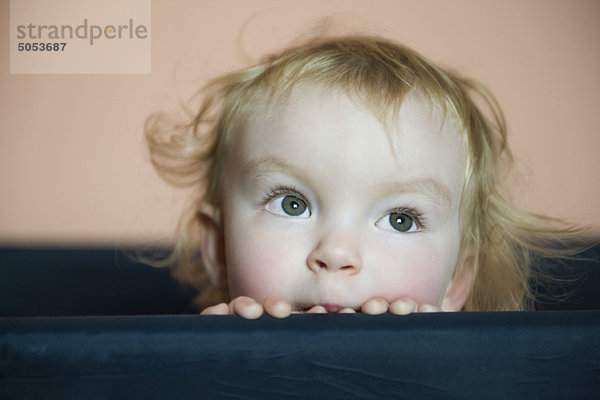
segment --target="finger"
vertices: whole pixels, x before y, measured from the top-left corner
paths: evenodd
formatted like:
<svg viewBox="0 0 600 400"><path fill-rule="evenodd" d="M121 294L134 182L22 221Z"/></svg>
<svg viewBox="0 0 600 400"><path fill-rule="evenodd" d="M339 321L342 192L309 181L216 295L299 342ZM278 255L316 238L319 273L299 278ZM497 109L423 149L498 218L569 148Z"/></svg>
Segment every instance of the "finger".
<svg viewBox="0 0 600 400"><path fill-rule="evenodd" d="M441 312L441 308L430 304L421 304L419 308L419 312Z"/></svg>
<svg viewBox="0 0 600 400"><path fill-rule="evenodd" d="M376 297L377 298L372 298L368 300L362 305L361 310L364 313L370 315L379 315L384 313L388 311L389 305L386 300L382 298Z"/></svg>
<svg viewBox="0 0 600 400"><path fill-rule="evenodd" d="M417 302L413 299L408 297L404 297L395 300L391 303L389 309L390 313L397 315L407 315L418 311L418 306Z"/></svg>
<svg viewBox="0 0 600 400"><path fill-rule="evenodd" d="M220 303L220 304L213 306L208 307L203 310L200 314L203 315L227 315L231 314L230 311L229 306L225 303Z"/></svg>
<svg viewBox="0 0 600 400"><path fill-rule="evenodd" d="M263 313L263 307L259 304L253 299L245 296L241 296L234 299L229 305L230 313L235 314L247 319L256 319L260 317Z"/></svg>
<svg viewBox="0 0 600 400"><path fill-rule="evenodd" d="M310 309L306 311L306 313L327 314L327 311L324 306L319 305L317 305L310 308Z"/></svg>
<svg viewBox="0 0 600 400"><path fill-rule="evenodd" d="M289 316L292 312L292 308L290 304L283 300L279 298L275 297L268 297L263 303L263 307L265 312L270 315L277 318L285 318Z"/></svg>

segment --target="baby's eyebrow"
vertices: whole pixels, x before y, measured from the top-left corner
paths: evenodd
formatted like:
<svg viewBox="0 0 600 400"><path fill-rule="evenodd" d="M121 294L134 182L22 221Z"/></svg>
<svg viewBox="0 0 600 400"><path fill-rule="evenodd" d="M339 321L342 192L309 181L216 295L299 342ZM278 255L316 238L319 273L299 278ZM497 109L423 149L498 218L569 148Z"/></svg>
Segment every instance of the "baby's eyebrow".
<svg viewBox="0 0 600 400"><path fill-rule="evenodd" d="M453 199L453 193L448 186L439 180L434 178L420 178L409 181L395 181L389 182L381 187L377 194L384 197L399 193L422 193L435 202L447 207L451 206Z"/></svg>
<svg viewBox="0 0 600 400"><path fill-rule="evenodd" d="M248 161L244 167L248 174L259 175L275 172L280 172L284 171L296 176L299 176L304 174L301 168L277 158L270 156L264 156Z"/></svg>

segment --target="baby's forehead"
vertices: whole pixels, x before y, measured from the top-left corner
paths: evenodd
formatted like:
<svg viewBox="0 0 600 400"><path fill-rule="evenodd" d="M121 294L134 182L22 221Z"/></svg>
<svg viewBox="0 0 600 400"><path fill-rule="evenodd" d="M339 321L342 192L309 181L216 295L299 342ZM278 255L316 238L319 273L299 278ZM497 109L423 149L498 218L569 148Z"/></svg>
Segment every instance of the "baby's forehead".
<svg viewBox="0 0 600 400"><path fill-rule="evenodd" d="M264 94L257 96L244 114L240 126L255 123L298 123L298 111L317 109L324 103L334 101L342 107L344 103L350 104L358 110L367 112L381 124L388 135L392 145L395 137L402 134L405 124L418 124L428 131L437 132L441 135L452 135L461 143L465 143L466 137L463 126L463 122L446 106L440 104L446 100L431 99L421 90L414 89L409 91L395 103L387 106L363 93L346 89L322 85L312 82L298 85L288 92L271 95Z"/></svg>
<svg viewBox="0 0 600 400"><path fill-rule="evenodd" d="M391 155L395 157L407 148L419 148L425 162L432 154L456 162L466 158L466 144L460 126L452 116L420 93L409 93L399 104L398 110L379 110L372 102L338 89L333 89L315 85L308 85L297 88L284 97L279 97L275 101L270 98L263 98L252 108L236 133L234 144L239 157L251 150L254 154L262 150L270 152L277 151L282 154L296 154L301 151L330 155L327 151L346 151L348 155L361 155L367 152L374 158ZM330 137L336 138L337 142L331 142ZM326 144L329 150L322 149Z"/></svg>

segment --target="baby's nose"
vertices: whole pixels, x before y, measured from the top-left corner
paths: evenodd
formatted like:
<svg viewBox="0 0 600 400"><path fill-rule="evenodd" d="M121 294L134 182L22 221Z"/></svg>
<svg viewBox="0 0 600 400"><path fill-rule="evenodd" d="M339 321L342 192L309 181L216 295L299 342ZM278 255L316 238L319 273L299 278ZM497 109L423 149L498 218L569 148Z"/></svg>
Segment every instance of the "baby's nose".
<svg viewBox="0 0 600 400"><path fill-rule="evenodd" d="M332 272L343 272L344 274L351 275L357 274L362 268L362 260L356 243L350 236L343 234L329 235L325 237L320 241L309 255L307 260L307 264L310 269L315 272L326 270Z"/></svg>

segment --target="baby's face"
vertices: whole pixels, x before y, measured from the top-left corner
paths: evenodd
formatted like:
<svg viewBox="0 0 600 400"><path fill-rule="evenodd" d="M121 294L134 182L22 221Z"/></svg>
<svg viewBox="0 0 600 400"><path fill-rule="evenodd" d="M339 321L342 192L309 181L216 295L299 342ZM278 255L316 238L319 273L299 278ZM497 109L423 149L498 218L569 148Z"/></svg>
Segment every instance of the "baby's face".
<svg viewBox="0 0 600 400"><path fill-rule="evenodd" d="M235 138L226 165L223 210L225 256L231 298L244 295L260 301L270 296L277 296L288 301L295 310L301 311L318 304L359 309L362 303L371 297L382 297L390 301L408 295L420 303L440 305L449 285L458 256L460 239L459 206L466 165L466 146L459 133L458 125L428 103L411 95L404 101L391 138L397 149L392 149L390 138L379 121L367 108L338 91L326 91L313 87L298 89L271 118L259 110L245 120Z"/></svg>

